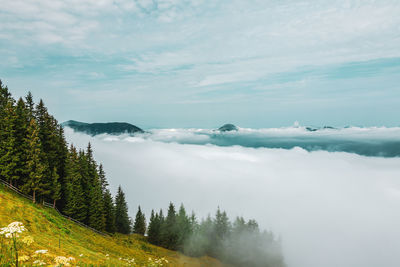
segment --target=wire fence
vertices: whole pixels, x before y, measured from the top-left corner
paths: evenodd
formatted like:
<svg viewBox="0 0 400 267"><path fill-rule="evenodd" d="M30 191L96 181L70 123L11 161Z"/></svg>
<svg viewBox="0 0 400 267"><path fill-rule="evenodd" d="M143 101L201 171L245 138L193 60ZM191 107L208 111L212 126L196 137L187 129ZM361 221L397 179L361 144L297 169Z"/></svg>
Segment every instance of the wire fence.
<svg viewBox="0 0 400 267"><path fill-rule="evenodd" d="M93 228L88 226L85 224L70 217L63 214L53 205L47 202L42 202L43 206L53 209L61 216L81 226L91 230L101 235L105 236L109 235L105 233L97 230ZM23 193L17 188L13 186L5 181L1 179L0 178L0 183L7 187L9 189L21 196L32 201L33 201L33 197L25 194Z"/></svg>

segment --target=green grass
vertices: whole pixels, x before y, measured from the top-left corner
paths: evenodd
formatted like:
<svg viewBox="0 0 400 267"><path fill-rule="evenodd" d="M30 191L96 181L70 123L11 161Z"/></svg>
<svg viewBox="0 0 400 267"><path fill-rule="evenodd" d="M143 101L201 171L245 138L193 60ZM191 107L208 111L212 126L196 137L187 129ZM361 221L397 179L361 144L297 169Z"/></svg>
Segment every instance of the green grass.
<svg viewBox="0 0 400 267"><path fill-rule="evenodd" d="M47 249L48 253L44 258L47 263L51 264L55 256L75 257L78 266L127 266L126 262L123 258L135 259L135 264L129 266L158 266L156 265L150 265L149 258L158 259L164 257L169 263L162 266L224 266L217 260L209 257L193 258L185 256L180 253L155 246L148 243L145 237L136 235L127 235L117 234L110 236L104 236L97 234L90 230L80 226L60 216L55 210L37 205L11 192L2 185L0 185L0 228L5 227L10 223L16 221L22 222L27 230L22 236L31 235L35 241L29 246L24 246L20 252L20 255L32 256L36 250L43 249Z"/></svg>

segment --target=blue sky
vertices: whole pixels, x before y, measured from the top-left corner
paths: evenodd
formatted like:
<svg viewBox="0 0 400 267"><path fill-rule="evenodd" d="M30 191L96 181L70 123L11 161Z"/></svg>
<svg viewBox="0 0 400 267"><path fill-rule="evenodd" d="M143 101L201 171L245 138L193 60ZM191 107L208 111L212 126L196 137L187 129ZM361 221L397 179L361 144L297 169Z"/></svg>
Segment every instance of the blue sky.
<svg viewBox="0 0 400 267"><path fill-rule="evenodd" d="M272 1L134 0L0 0L0 77L10 88L15 96L21 96L31 89L36 99L43 97L51 112L61 121L72 119L89 122L112 121L128 121L144 128L159 127L216 127L226 122L231 122L244 127L275 127L291 125L296 120L305 125L321 126L325 125L400 126L400 2L396 0L362 1L351 0L343 1Z"/></svg>

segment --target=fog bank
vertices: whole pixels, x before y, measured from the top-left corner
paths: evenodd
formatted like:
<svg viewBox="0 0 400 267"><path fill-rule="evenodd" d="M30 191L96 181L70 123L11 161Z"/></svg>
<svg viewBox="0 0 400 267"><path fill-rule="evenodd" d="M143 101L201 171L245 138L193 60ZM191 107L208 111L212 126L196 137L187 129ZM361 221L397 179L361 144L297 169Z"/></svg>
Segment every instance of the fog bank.
<svg viewBox="0 0 400 267"><path fill-rule="evenodd" d="M216 130L202 129L153 129L140 136L145 139L164 142L174 142L182 144L212 144L220 146L228 146L237 145L256 148L264 147L269 148L278 148L291 149L295 147L300 147L308 151L348 152L368 156L391 157L396 157L400 156L400 127L366 127L368 128L358 127L335 128L329 127L318 128L297 126L291 127L258 129L244 128L240 128L236 131L222 132Z"/></svg>
<svg viewBox="0 0 400 267"><path fill-rule="evenodd" d="M149 218L151 208L166 208L170 200L179 205L182 201L188 210L196 210L198 217L204 217L210 212L214 213L218 205L231 216L243 216L247 219L255 218L259 223L261 228L267 228L282 236L284 255L289 266L296 267L353 267L400 266L400 256L398 250L400 243L400 158L388 158L366 157L348 153L319 151L311 152L296 147L290 150L233 146L198 145L159 141L149 138L122 136L117 137L104 135L92 137L74 132L67 128L66 133L67 140L82 148L90 141L93 145L95 158L103 164L110 184L114 192L119 183L124 187L132 218L139 203ZM186 140L192 140L190 136Z"/></svg>

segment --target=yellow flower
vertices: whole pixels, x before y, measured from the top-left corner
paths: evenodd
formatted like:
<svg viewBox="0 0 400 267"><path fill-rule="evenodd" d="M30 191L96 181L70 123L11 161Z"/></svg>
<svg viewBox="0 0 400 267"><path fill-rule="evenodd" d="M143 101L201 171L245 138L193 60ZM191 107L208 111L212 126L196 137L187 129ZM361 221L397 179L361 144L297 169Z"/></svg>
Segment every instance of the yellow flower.
<svg viewBox="0 0 400 267"><path fill-rule="evenodd" d="M30 257L26 255L22 255L20 256L19 256L18 260L22 262L24 262L28 260L29 260Z"/></svg>
<svg viewBox="0 0 400 267"><path fill-rule="evenodd" d="M34 240L32 236L27 236L25 237L21 240L24 244L25 244L29 246L30 244L34 242Z"/></svg>

